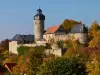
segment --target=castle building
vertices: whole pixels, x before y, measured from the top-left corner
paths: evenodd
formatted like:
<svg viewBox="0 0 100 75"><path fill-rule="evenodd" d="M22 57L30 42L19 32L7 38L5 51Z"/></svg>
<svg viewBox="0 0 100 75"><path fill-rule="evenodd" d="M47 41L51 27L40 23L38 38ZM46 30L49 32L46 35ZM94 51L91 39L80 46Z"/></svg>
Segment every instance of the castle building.
<svg viewBox="0 0 100 75"><path fill-rule="evenodd" d="M82 24L84 23L74 25L74 26L70 31L66 31L63 27L62 25L58 25L50 27L44 32L45 16L43 14L41 9L39 8L37 11L36 15L34 17L34 35L15 35L12 39L10 43L9 41L9 52L13 53L18 54L17 49L18 47L23 46L27 46L32 47L40 45L46 45L44 44L52 42L51 41L52 38L54 41L61 41L70 39L73 40L77 40L81 43L83 44L87 43L88 34L88 30L85 24ZM36 43L33 42L35 41ZM57 54L56 52L55 54Z"/></svg>
<svg viewBox="0 0 100 75"><path fill-rule="evenodd" d="M53 26L47 29L48 30L44 33L43 37L46 41L47 42L49 43L51 40L52 39L55 41L64 41L69 39L73 40L77 40L81 43L83 44L87 43L87 39L88 35L87 32L88 34L87 28L85 24L76 24L69 32L64 29L62 25Z"/></svg>

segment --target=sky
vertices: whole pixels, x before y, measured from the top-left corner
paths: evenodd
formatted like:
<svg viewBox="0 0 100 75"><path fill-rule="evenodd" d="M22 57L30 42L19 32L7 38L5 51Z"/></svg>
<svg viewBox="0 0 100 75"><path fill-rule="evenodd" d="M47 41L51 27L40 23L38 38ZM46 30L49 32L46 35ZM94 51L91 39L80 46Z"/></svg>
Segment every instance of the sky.
<svg viewBox="0 0 100 75"><path fill-rule="evenodd" d="M39 7L43 10L43 14L44 14L46 18L45 23L45 29L46 29L51 26L58 25L62 23L64 19L72 19L78 21L82 21L82 22L90 27L91 23L95 20L99 23L100 23L100 0L0 0L0 41L9 38L7 39L12 39L12 37L16 34L33 34L34 28L33 20L34 20L33 18L36 13L36 11Z"/></svg>

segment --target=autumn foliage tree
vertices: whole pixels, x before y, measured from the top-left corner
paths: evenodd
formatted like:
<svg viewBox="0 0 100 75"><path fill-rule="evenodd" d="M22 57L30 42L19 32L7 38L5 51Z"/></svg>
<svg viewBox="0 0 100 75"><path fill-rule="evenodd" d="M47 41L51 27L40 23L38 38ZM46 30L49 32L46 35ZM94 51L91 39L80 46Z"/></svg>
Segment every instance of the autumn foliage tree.
<svg viewBox="0 0 100 75"><path fill-rule="evenodd" d="M89 30L89 35L94 36L95 36L96 32L100 30L100 25L95 21L94 21L91 26Z"/></svg>
<svg viewBox="0 0 100 75"><path fill-rule="evenodd" d="M2 41L1 41L0 45L0 49L7 50L9 49L9 41L11 40L6 39Z"/></svg>
<svg viewBox="0 0 100 75"><path fill-rule="evenodd" d="M100 30L96 32L95 33L95 34L93 38L89 43L89 46L92 47L100 47Z"/></svg>
<svg viewBox="0 0 100 75"><path fill-rule="evenodd" d="M0 63L4 62L2 61L5 60L7 57L8 59L9 53L9 41L11 40L6 39L2 41L1 40L0 47Z"/></svg>
<svg viewBox="0 0 100 75"><path fill-rule="evenodd" d="M28 66L29 66L28 62L26 62L26 58L22 55L18 58L17 64L13 69L13 74L16 75L20 75L20 73L21 73L25 74L28 70Z"/></svg>

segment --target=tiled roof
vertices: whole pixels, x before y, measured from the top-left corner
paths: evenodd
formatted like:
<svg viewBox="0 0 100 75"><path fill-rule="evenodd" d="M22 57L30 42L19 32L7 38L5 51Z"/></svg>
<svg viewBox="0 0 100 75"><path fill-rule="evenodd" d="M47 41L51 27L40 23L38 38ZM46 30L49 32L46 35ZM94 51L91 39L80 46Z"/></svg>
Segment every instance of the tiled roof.
<svg viewBox="0 0 100 75"><path fill-rule="evenodd" d="M21 41L19 40L28 41L34 41L34 35L24 35L16 34L12 39L12 41Z"/></svg>
<svg viewBox="0 0 100 75"><path fill-rule="evenodd" d="M55 33L60 26L61 25L57 25L55 26L49 27L45 33L43 34L48 34Z"/></svg>
<svg viewBox="0 0 100 75"><path fill-rule="evenodd" d="M7 63L4 65L8 67L5 67L10 70L12 73L12 68L16 65L18 64L14 63Z"/></svg>

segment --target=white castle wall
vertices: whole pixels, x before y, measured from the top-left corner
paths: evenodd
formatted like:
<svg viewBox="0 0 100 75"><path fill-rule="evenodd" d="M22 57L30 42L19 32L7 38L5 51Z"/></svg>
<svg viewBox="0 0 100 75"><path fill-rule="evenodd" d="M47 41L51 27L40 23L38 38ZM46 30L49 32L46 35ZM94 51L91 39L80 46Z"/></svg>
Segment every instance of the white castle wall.
<svg viewBox="0 0 100 75"><path fill-rule="evenodd" d="M87 42L88 34L86 33L71 33L67 34L56 34L58 35L53 34L49 34L43 35L43 38L48 42L50 42L50 39L54 39L55 41L62 40L69 40L67 39L75 40L79 40L80 43L85 44Z"/></svg>
<svg viewBox="0 0 100 75"><path fill-rule="evenodd" d="M9 52L16 54L18 54L17 49L18 47L23 46L32 47L39 46L43 45L41 46L45 46L45 44L19 44L18 46L17 41L11 41L13 42L9 42ZM54 48L53 49L49 49L45 50L45 52L47 55L52 54L56 55L57 56L61 56L62 55L61 50L62 49Z"/></svg>
<svg viewBox="0 0 100 75"><path fill-rule="evenodd" d="M74 35L74 40L79 40L79 42L83 44L87 43L88 38L87 40L88 36L88 34L86 33L78 33L72 34L73 33L70 34L72 38Z"/></svg>
<svg viewBox="0 0 100 75"><path fill-rule="evenodd" d="M18 54L17 50L18 44L17 46L17 41L11 41L13 42L9 42L9 53L11 53Z"/></svg>
<svg viewBox="0 0 100 75"><path fill-rule="evenodd" d="M65 40L69 39L69 36L65 34L66 35L56 35L55 38L56 41L61 40Z"/></svg>
<svg viewBox="0 0 100 75"><path fill-rule="evenodd" d="M23 46L31 47L40 46L45 46L45 42L43 45L43 43L35 44L17 44L17 41L11 41L13 42L9 42L9 52L11 53L18 54L17 49L18 47Z"/></svg>
<svg viewBox="0 0 100 75"><path fill-rule="evenodd" d="M48 40L49 42L51 38L52 38L57 41L58 40L65 40L72 39L72 41L74 36L74 40L79 40L80 43L85 44L87 41L88 34L86 33L77 33L73 34L75 33L69 33L71 34L63 35L59 35L51 34L43 35L43 36L46 41L37 41L37 44L17 44L17 41L15 41L9 42L9 52L11 52L17 54L18 54L17 49L18 47L23 46L33 47L42 45L43 46L47 45L45 44L48 43ZM62 54L60 49L52 49L50 52L47 50L47 54L49 52L49 53L60 56Z"/></svg>
<svg viewBox="0 0 100 75"><path fill-rule="evenodd" d="M44 34L43 37L47 42L51 41L49 40L53 38L54 39L55 38L55 34Z"/></svg>

